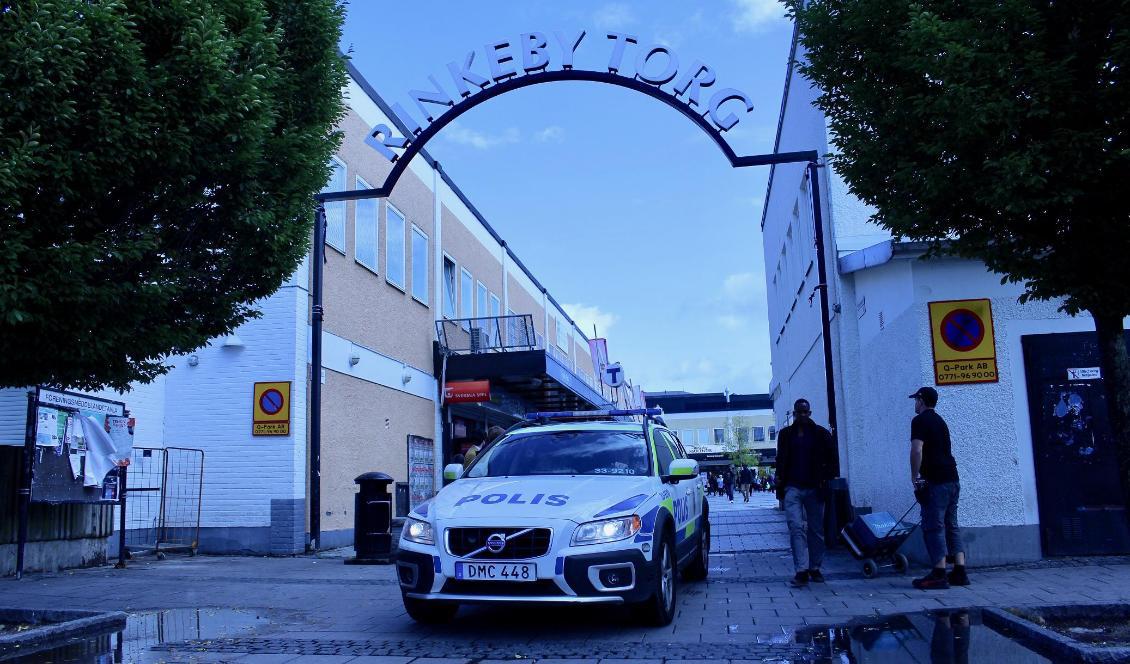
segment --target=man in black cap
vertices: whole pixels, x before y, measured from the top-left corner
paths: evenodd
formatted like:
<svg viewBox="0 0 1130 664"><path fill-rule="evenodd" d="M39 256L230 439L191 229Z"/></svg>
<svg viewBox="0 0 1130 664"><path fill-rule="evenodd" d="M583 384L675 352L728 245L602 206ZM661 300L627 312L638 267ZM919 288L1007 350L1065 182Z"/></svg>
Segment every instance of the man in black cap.
<svg viewBox="0 0 1130 664"><path fill-rule="evenodd" d="M921 525L928 553L934 566L929 574L913 581L914 588L923 589L944 589L954 585L970 585L965 568L965 555L957 519L957 513L960 488L956 462L952 454L950 434L945 421L933 410L938 401L938 392L930 387L922 387L909 397L915 400L916 415L912 421L910 463L915 495L921 506ZM946 569L947 557L953 557L954 569L947 576Z"/></svg>
<svg viewBox="0 0 1130 664"><path fill-rule="evenodd" d="M794 404L794 423L781 430L778 436L777 473L777 499L783 501L796 573L789 583L794 587L804 587L810 580L819 583L825 581L820 569L825 551L824 532L824 504L827 482L835 476L838 459L830 432L811 420L811 404L805 399L798 399Z"/></svg>

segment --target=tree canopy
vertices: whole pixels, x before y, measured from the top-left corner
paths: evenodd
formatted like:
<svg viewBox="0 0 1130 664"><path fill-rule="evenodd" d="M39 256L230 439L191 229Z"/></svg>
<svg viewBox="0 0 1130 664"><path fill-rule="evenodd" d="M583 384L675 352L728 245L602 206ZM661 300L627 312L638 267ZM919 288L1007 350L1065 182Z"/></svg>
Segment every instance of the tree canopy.
<svg viewBox="0 0 1130 664"><path fill-rule="evenodd" d="M334 128L344 112L341 90L347 76L338 43L344 12L337 0L30 0L0 5L0 386L51 384L67 387L127 389L132 381L148 381L167 370L163 358L195 349L257 315L254 303L276 291L308 252L314 196L328 179L328 162L340 139Z"/></svg>

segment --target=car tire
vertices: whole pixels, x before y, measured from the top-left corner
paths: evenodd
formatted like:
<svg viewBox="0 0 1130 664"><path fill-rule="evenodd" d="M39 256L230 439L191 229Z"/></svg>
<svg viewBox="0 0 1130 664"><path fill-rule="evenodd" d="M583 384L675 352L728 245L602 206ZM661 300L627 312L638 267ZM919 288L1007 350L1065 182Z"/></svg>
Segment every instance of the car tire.
<svg viewBox="0 0 1130 664"><path fill-rule="evenodd" d="M683 572L683 579L690 581L701 581L707 578L709 571L710 539L710 526L704 511L703 527L700 529L699 544L695 558Z"/></svg>
<svg viewBox="0 0 1130 664"><path fill-rule="evenodd" d="M402 596L403 604L409 616L417 622L428 624L436 624L449 622L453 618L459 609L459 605L455 603L423 600Z"/></svg>
<svg viewBox="0 0 1130 664"><path fill-rule="evenodd" d="M665 626L671 623L676 612L677 596L677 568L673 538L667 533L659 542L655 555L655 567L653 592L649 598L633 606L635 614L643 623L653 626Z"/></svg>

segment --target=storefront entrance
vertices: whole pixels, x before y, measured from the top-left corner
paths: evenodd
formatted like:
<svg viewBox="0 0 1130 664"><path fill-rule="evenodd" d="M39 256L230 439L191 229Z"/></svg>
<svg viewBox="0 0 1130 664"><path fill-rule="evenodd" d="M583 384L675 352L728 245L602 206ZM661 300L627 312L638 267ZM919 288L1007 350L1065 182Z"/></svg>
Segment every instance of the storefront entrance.
<svg viewBox="0 0 1130 664"><path fill-rule="evenodd" d="M1105 389L1100 375L1097 336L1092 332L1024 336L1022 340L1026 370L1042 545L1045 556L1122 554L1130 551L1130 531L1118 476L1118 461L1109 423Z"/></svg>

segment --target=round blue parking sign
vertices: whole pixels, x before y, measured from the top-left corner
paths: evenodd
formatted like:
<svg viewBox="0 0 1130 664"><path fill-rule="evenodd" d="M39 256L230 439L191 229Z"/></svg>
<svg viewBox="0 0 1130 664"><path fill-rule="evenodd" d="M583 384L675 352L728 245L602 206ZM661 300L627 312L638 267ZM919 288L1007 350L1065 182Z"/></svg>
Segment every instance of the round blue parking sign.
<svg viewBox="0 0 1130 664"><path fill-rule="evenodd" d="M955 309L944 316L940 325L940 330L942 339L946 345L955 351L962 352L968 352L978 347L985 338L986 327L980 316L967 309Z"/></svg>
<svg viewBox="0 0 1130 664"><path fill-rule="evenodd" d="M260 396L259 405L262 411L269 415L274 415L281 411L284 405L284 400L283 396L279 390L272 388L267 390Z"/></svg>

